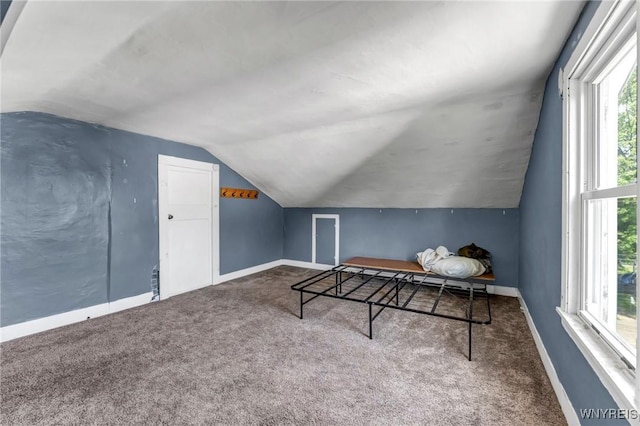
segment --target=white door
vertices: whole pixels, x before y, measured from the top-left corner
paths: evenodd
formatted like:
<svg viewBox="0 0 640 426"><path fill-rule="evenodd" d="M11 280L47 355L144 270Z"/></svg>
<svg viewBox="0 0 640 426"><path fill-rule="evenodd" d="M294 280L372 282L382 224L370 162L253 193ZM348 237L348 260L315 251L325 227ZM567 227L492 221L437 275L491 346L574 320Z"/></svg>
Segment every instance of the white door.
<svg viewBox="0 0 640 426"><path fill-rule="evenodd" d="M160 155L158 159L159 205L160 295L162 299L178 294L216 283L219 273L219 216L218 212L219 196L219 167L213 164Z"/></svg>

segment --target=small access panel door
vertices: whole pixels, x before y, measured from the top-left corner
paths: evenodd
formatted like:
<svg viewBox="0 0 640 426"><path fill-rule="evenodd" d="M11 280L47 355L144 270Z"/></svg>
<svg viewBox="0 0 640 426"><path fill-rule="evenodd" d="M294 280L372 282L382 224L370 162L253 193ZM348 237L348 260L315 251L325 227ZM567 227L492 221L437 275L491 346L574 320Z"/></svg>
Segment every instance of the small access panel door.
<svg viewBox="0 0 640 426"><path fill-rule="evenodd" d="M325 265L339 265L339 215L313 215L312 238L312 262Z"/></svg>

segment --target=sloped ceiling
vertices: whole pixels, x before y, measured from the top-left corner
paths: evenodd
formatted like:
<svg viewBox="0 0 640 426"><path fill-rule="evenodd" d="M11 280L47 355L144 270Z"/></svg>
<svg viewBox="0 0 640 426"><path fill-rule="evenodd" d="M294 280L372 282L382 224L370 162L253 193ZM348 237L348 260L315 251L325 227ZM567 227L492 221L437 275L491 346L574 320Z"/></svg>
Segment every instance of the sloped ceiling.
<svg viewBox="0 0 640 426"><path fill-rule="evenodd" d="M2 111L41 111L204 147L285 207L518 207L547 76L584 3L568 1L480 2L28 2L15 24L2 56Z"/></svg>

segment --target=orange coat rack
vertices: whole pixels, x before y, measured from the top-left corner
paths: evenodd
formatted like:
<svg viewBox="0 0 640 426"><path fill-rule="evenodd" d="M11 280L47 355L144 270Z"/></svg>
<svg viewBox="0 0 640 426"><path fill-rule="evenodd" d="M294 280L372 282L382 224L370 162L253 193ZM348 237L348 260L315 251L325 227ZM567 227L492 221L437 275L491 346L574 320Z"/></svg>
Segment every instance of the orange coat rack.
<svg viewBox="0 0 640 426"><path fill-rule="evenodd" d="M234 188L226 187L222 187L220 191L221 197L226 198L237 198L254 199L258 198L259 191L255 190Z"/></svg>

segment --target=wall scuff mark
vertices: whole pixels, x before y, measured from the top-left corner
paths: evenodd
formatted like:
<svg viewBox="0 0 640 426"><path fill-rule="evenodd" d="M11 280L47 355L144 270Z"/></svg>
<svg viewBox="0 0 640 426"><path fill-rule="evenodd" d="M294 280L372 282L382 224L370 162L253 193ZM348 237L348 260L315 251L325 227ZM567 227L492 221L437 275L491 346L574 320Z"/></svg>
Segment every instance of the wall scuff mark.
<svg viewBox="0 0 640 426"><path fill-rule="evenodd" d="M152 271L151 280L151 287L153 295L151 301L158 301L159 299L159 274L160 274L159 270L158 265L154 266L154 267Z"/></svg>

